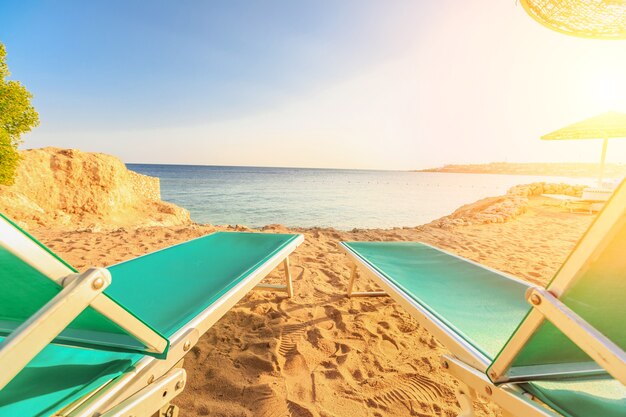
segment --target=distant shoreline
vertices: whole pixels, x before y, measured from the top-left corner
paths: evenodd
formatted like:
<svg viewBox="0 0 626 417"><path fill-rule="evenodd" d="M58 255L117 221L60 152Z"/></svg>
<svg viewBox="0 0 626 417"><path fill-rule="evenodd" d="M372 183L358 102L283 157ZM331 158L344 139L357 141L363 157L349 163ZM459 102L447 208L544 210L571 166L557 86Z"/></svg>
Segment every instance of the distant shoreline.
<svg viewBox="0 0 626 417"><path fill-rule="evenodd" d="M592 163L510 163L496 162L498 163L478 164L451 164L441 167L418 170L413 170L412 172L464 173L471 174L489 174L512 175L551 176L574 177L587 177L592 178L598 176L598 164ZM620 178L626 176L626 164L607 164L605 168L604 176L608 178L616 177Z"/></svg>

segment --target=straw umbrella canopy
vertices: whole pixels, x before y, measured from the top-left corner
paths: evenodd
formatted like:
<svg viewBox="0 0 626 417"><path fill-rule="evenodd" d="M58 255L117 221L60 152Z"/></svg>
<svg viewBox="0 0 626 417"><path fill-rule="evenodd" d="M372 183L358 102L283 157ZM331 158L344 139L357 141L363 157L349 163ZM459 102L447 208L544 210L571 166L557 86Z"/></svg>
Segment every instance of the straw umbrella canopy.
<svg viewBox="0 0 626 417"><path fill-rule="evenodd" d="M521 4L529 15L543 25L553 30L570 35L588 38L611 39L626 39L626 0L521 0Z"/></svg>
<svg viewBox="0 0 626 417"><path fill-rule="evenodd" d="M603 178L606 154L609 139L614 138L626 138L626 114L615 112L608 112L570 125L541 137L542 140L571 140L594 139L602 139L603 143L599 173L599 183L601 184Z"/></svg>

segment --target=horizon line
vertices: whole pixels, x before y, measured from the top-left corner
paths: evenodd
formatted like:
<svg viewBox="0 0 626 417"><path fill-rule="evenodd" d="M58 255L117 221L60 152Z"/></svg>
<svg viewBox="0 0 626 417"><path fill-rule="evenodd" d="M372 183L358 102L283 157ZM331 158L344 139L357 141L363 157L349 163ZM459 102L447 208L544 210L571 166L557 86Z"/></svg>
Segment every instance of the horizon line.
<svg viewBox="0 0 626 417"><path fill-rule="evenodd" d="M298 169L321 170L339 170L362 171L371 171L394 172L410 172L417 171L414 169L385 169L363 168L346 168L324 167L307 167L285 166L250 165L231 165L209 164L194 164L172 163L132 162L124 162L125 165L155 165L178 166L203 167L233 168L257 168L280 169Z"/></svg>
<svg viewBox="0 0 626 417"><path fill-rule="evenodd" d="M177 166L202 167L233 168L257 168L280 169L297 169L320 170L339 170L362 171L395 172L417 172L440 169L450 166L484 166L497 164L520 165L598 165L598 162L558 162L554 161L548 162L517 162L493 161L492 162L470 163L448 163L435 166L430 166L426 168L397 169L365 168L350 168L328 167L313 167L283 166L257 165L234 165L212 164L167 163L147 162L122 162L126 165L154 165ZM605 165L626 165L626 162L609 162Z"/></svg>

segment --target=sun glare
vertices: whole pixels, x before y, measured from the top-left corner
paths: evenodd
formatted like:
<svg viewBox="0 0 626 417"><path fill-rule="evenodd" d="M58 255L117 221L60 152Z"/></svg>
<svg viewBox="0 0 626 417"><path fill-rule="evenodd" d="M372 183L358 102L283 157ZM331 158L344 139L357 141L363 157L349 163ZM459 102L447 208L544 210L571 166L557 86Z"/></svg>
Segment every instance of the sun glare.
<svg viewBox="0 0 626 417"><path fill-rule="evenodd" d="M618 109L624 106L626 86L625 74L621 72L617 72L612 68L603 68L591 77L590 83L591 91L590 90L591 99L599 105L603 105L608 110Z"/></svg>
<svg viewBox="0 0 626 417"><path fill-rule="evenodd" d="M590 55L588 63L577 71L579 79L577 84L572 85L572 88L582 87L586 92L588 103L599 111L606 111L610 110L621 111L626 108L626 54L621 53L611 48L598 51Z"/></svg>

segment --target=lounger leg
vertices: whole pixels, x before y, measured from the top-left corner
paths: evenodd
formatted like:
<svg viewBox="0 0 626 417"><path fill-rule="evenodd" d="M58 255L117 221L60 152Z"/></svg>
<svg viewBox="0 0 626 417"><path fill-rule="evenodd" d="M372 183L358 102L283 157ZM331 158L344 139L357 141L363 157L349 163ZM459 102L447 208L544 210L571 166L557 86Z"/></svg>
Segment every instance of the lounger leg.
<svg viewBox="0 0 626 417"><path fill-rule="evenodd" d="M284 270L286 281L286 290L289 298L292 298L294 294L293 293L293 287L292 278L290 270L290 266L289 257L286 257L283 263Z"/></svg>
<svg viewBox="0 0 626 417"><path fill-rule="evenodd" d="M353 288L356 277L358 273L356 264L354 264L351 273L350 281L349 282L347 292L348 297L352 297Z"/></svg>
<svg viewBox="0 0 626 417"><path fill-rule="evenodd" d="M354 297L371 297L388 296L387 292L382 291L360 292L354 292L353 289L355 281L358 275L357 265L354 264L349 282L347 291L347 295L349 298Z"/></svg>
<svg viewBox="0 0 626 417"><path fill-rule="evenodd" d="M255 290L259 290L280 291L286 292L289 298L293 298L293 287L292 276L291 276L289 259L290 258L286 257L283 262L283 266L285 277L285 285L265 284L259 284L254 287Z"/></svg>

